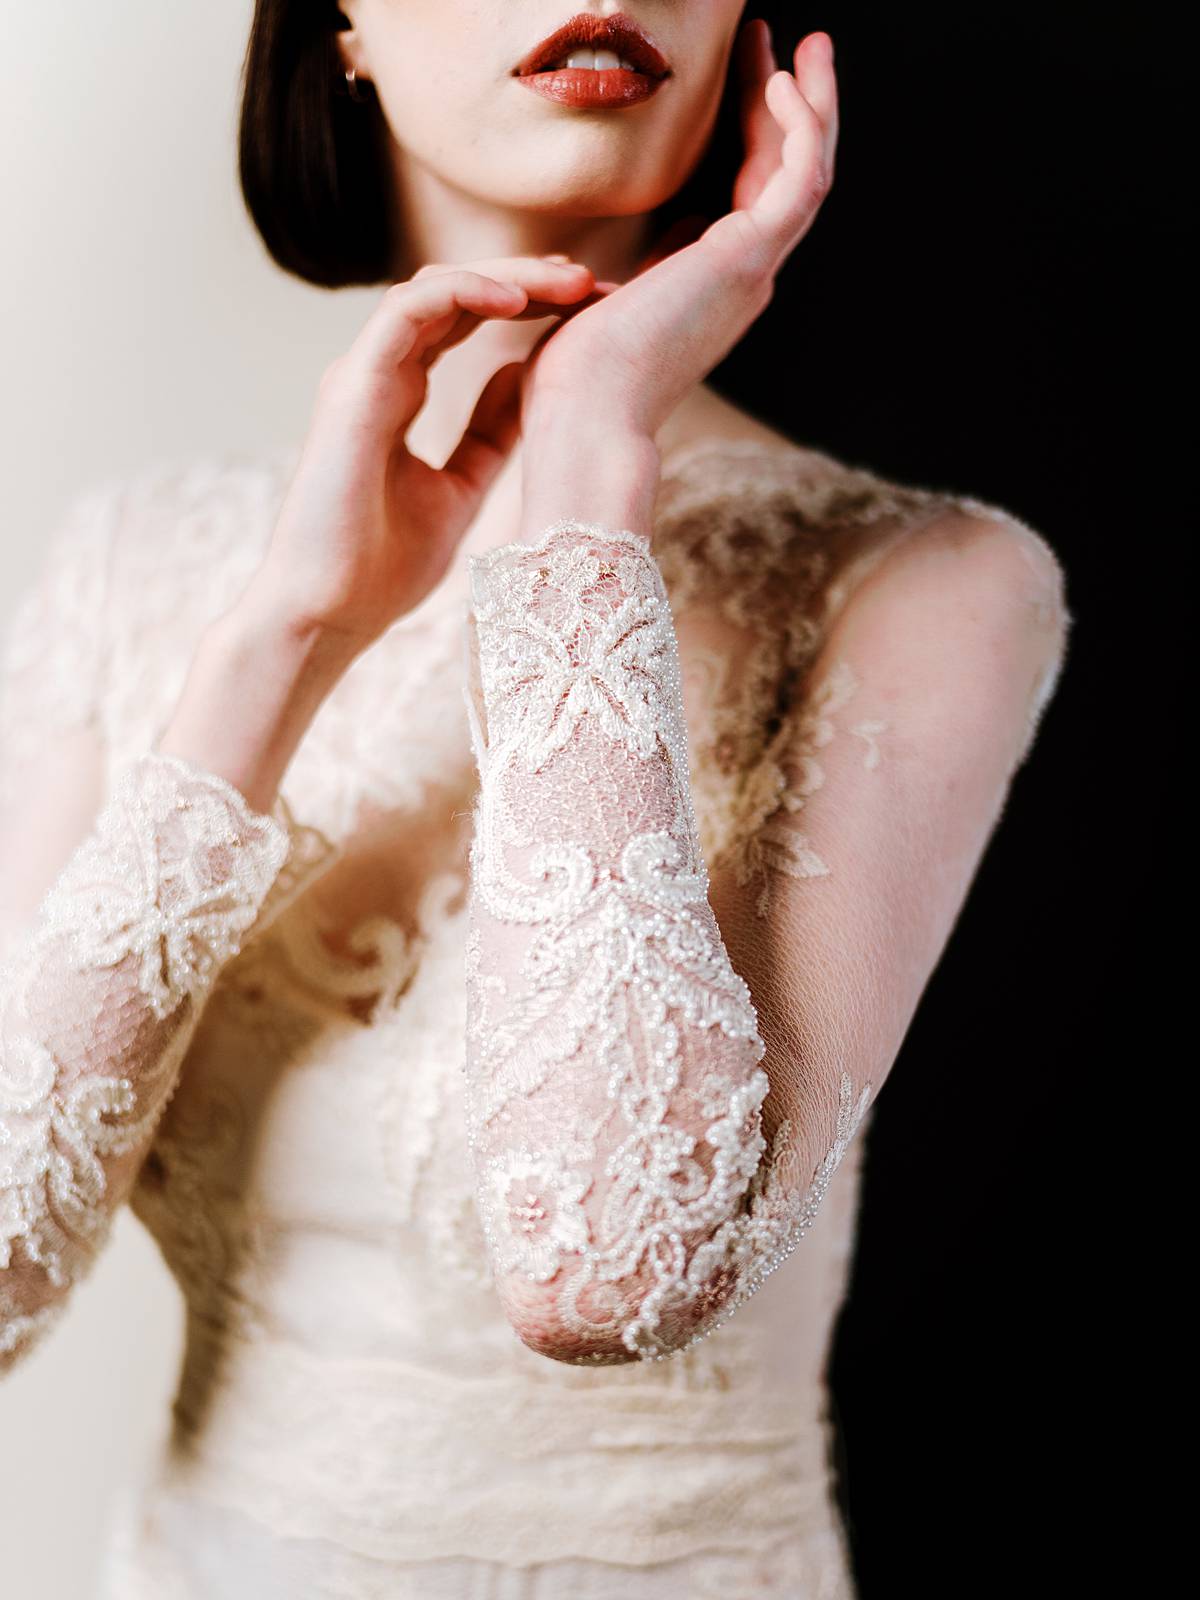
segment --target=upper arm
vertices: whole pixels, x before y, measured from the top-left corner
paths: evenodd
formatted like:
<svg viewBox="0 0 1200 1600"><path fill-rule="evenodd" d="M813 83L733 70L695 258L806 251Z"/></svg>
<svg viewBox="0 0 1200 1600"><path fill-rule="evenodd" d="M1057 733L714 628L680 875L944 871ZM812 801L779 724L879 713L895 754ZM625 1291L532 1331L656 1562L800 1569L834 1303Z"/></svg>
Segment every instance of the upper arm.
<svg viewBox="0 0 1200 1600"><path fill-rule="evenodd" d="M70 501L51 533L34 579L21 591L0 632L0 952L32 918L43 895L93 820L103 795L105 751L101 717L105 674L104 622L111 540L120 500L119 486L108 482L85 489Z"/></svg>
<svg viewBox="0 0 1200 1600"><path fill-rule="evenodd" d="M44 895L90 827L101 802L105 756L101 739L95 729L83 729L49 738L33 760L23 762L10 783L0 810L0 956L32 921Z"/></svg>
<svg viewBox="0 0 1200 1600"><path fill-rule="evenodd" d="M865 672L881 681L880 688L898 714L917 768L934 777L923 757L942 747L944 760L953 764L953 752L943 748L951 735L958 735L957 750L981 768L979 780L1006 779L1027 752L1037 720L1059 673L1070 623L1062 567L1046 540L1016 519L996 519L952 509L896 545L855 596L832 644L859 655Z"/></svg>
<svg viewBox="0 0 1200 1600"><path fill-rule="evenodd" d="M1017 525L951 512L888 545L841 605L754 771L731 759L750 699L766 702L787 676L752 645L745 655L749 692L714 720L713 764L737 782L728 810L764 817L702 867L685 788L678 659L656 582L620 551L565 559L492 554L476 593L476 615L491 633L480 724L481 785L472 875L472 942L468 961L467 1108L480 1211L504 1308L526 1344L560 1360L592 1360L677 1349L751 1294L805 1229L868 1101L889 1067L991 826L1054 652L1056 569ZM598 609L589 585L611 602L614 578L629 586L617 628L581 625ZM698 661L716 659L706 613L692 618ZM763 553L749 528L737 554L748 563ZM734 622L767 633L745 600ZM824 572L816 537L807 547L815 577ZM732 685L718 661L713 701ZM761 605L794 592L772 582Z"/></svg>
<svg viewBox="0 0 1200 1600"><path fill-rule="evenodd" d="M1062 568L1044 540L1022 525L954 510L899 540L853 593L824 642L768 761L779 805L713 876L713 902L735 967L751 986L766 1047L774 1115L808 1115L809 1172L831 1144L837 1081L846 1070L856 1091L878 1087L897 1054L926 982L942 951L1062 663L1069 624Z"/></svg>

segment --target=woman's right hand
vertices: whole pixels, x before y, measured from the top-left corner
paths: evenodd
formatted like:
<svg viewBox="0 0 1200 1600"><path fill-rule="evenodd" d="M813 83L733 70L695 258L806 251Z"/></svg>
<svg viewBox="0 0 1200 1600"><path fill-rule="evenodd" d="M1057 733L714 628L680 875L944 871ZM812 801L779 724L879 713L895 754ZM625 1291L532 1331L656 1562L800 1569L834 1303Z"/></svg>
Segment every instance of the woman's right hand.
<svg viewBox="0 0 1200 1600"><path fill-rule="evenodd" d="M534 319L576 311L599 296L591 270L579 263L516 255L451 266L432 264L388 288L351 347L325 370L298 465L282 505L267 553L249 588L296 627L336 636L352 655L364 649L394 621L417 606L438 582L519 434L522 360L502 366L484 386L462 438L440 469L409 452L404 436L425 401L428 370L439 354L464 339L487 318Z"/></svg>

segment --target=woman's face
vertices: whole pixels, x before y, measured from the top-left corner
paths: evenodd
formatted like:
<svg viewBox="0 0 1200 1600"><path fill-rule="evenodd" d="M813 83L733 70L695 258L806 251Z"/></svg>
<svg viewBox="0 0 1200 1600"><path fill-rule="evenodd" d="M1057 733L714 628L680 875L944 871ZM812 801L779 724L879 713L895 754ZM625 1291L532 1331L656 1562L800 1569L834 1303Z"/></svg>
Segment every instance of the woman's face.
<svg viewBox="0 0 1200 1600"><path fill-rule="evenodd" d="M578 217L605 217L649 212L677 192L702 155L718 109L745 0L338 0L353 29L337 35L345 64L373 83L392 136L404 154L450 186L493 205ZM624 16L647 32L669 66L670 74L649 98L617 109L585 110L543 97L514 79L513 69L542 41L579 13L601 19Z"/></svg>

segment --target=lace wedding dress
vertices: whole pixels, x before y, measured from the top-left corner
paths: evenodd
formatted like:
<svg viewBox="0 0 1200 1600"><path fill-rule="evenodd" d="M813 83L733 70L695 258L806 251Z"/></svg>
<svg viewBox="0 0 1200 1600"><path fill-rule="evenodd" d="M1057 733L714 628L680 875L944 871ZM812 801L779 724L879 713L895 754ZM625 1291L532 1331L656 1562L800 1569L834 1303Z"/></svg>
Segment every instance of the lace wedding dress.
<svg viewBox="0 0 1200 1600"><path fill-rule="evenodd" d="M157 1241L186 1301L186 1341L173 1409L145 1480L122 1499L106 1554L102 1599L583 1600L847 1600L854 1584L833 1488L825 1359L848 1278L870 1106L1058 674L1067 618L1059 569L1041 538L1009 513L957 495L900 486L801 447L701 439L666 457L652 531L561 522L535 541L461 559L432 596L358 658L317 712L268 815L203 767L156 751L204 626L231 605L262 558L297 452L159 467L79 496L8 628L0 709L4 795L11 800L33 742L86 725L104 736L104 805L26 927L8 930L0 989L0 1372L46 1338L126 1200ZM1013 612L963 708L964 725L994 701L998 757L970 836L929 841L949 862L936 915L889 894L924 848L912 826L890 839L885 818L910 783L935 707L854 641L850 600L928 533L931 549L978 549L984 577L1002 576Z"/></svg>

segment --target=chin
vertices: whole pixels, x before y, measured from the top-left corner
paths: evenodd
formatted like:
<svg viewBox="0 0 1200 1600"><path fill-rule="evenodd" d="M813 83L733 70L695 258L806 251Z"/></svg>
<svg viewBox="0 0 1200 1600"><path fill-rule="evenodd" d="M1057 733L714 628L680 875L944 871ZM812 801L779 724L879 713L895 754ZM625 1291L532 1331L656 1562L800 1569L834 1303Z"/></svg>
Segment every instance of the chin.
<svg viewBox="0 0 1200 1600"><path fill-rule="evenodd" d="M549 140L540 147L536 160L520 167L514 162L486 195L491 202L523 210L585 216L618 216L649 212L665 202L679 187L679 178L665 171L634 179L629 172L630 149L613 150L610 141L594 141L589 149L574 140L570 149L560 150L557 161ZM522 175L527 182L513 182Z"/></svg>
<svg viewBox="0 0 1200 1600"><path fill-rule="evenodd" d="M630 194L627 188L619 190L577 190L567 189L549 190L542 185L537 191L515 197L506 197L498 202L518 210L533 213L559 215L565 218L598 218L639 215L653 211L669 197L669 191L660 199L652 195L646 198Z"/></svg>

